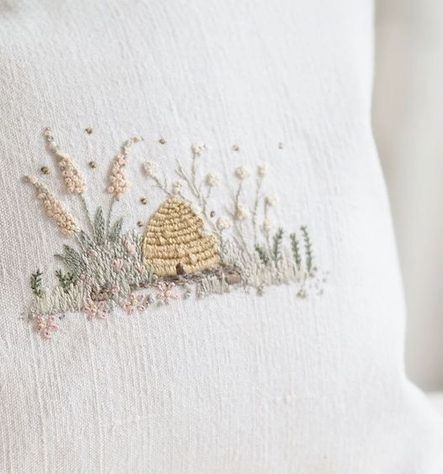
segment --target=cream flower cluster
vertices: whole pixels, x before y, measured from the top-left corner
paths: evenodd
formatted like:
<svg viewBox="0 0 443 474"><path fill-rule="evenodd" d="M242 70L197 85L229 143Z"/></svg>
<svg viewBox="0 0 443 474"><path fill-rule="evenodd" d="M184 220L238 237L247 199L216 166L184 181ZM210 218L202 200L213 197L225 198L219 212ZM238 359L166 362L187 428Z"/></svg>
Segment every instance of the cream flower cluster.
<svg viewBox="0 0 443 474"><path fill-rule="evenodd" d="M115 158L111 167L109 179L109 185L107 189L109 193L113 195L118 201L123 196L129 187L129 182L127 179L124 169L127 163L129 152L133 144L143 141L141 137L133 137L126 142L122 150Z"/></svg>
<svg viewBox="0 0 443 474"><path fill-rule="evenodd" d="M85 181L82 175L75 165L72 159L67 155L60 153L55 154L59 158L58 164L62 174L66 187L70 193L75 194L83 194L86 190L86 186Z"/></svg>
<svg viewBox="0 0 443 474"><path fill-rule="evenodd" d="M37 191L37 197L43 204L46 214L55 221L61 233L67 236L70 236L76 233L80 230L74 219L69 212L65 210L61 202L57 200L55 196L51 194L49 190L34 177L29 177L28 180L34 186Z"/></svg>
<svg viewBox="0 0 443 474"><path fill-rule="evenodd" d="M250 175L250 170L243 166L238 166L235 171L235 175L239 180L243 180L249 177Z"/></svg>
<svg viewBox="0 0 443 474"><path fill-rule="evenodd" d="M243 204L238 204L235 211L235 215L234 216L236 220L241 221L247 219L249 216L249 212L246 206L242 205Z"/></svg>
<svg viewBox="0 0 443 474"><path fill-rule="evenodd" d="M82 194L86 191L86 186L84 178L82 174L70 156L62 152L54 140L51 129L47 128L44 132L44 135L48 144L49 150L56 156L61 173L68 192L74 194Z"/></svg>
<svg viewBox="0 0 443 474"><path fill-rule="evenodd" d="M216 225L218 230L222 232L223 231L228 229L231 228L232 224L231 220L228 218L223 216L219 218L218 219Z"/></svg>
<svg viewBox="0 0 443 474"><path fill-rule="evenodd" d="M220 184L220 180L218 176L218 175L213 174L209 173L211 174L207 174L205 181L207 186L210 187L215 187L219 185Z"/></svg>
<svg viewBox="0 0 443 474"><path fill-rule="evenodd" d="M191 150L194 156L196 157L200 157L205 152L207 148L205 144L194 144L191 146Z"/></svg>

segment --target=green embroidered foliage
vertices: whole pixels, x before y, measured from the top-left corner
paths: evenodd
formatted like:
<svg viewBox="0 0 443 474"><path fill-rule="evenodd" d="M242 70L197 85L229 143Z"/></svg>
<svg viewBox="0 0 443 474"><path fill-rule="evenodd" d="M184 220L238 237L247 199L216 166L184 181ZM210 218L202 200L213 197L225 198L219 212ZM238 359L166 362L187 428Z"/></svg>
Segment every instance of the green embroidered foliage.
<svg viewBox="0 0 443 474"><path fill-rule="evenodd" d="M120 218L116 221L115 221L110 230L108 234L108 239L112 242L113 242L117 241L121 234L123 223L123 218Z"/></svg>
<svg viewBox="0 0 443 474"><path fill-rule="evenodd" d="M270 260L267 252L266 249L258 244L256 244L255 247L255 249L261 261L264 265L268 265L270 262Z"/></svg>
<svg viewBox="0 0 443 474"><path fill-rule="evenodd" d="M306 226L301 226L301 230L303 234L303 238L305 246L306 263L306 267L308 272L311 272L313 268L313 256L312 243Z"/></svg>
<svg viewBox="0 0 443 474"><path fill-rule="evenodd" d="M98 244L102 244L104 242L105 236L105 232L106 226L102 207L98 207L95 215L94 222L94 239Z"/></svg>
<svg viewBox="0 0 443 474"><path fill-rule="evenodd" d="M63 271L58 269L55 273L57 278L59 281L60 285L66 294L67 293L68 293L77 282L77 279L73 273L69 272L63 273Z"/></svg>
<svg viewBox="0 0 443 474"><path fill-rule="evenodd" d="M300 247L299 242L295 233L291 233L289 236L291 241L291 248L294 261L298 271L299 270L301 269L301 263L302 261L300 251Z"/></svg>
<svg viewBox="0 0 443 474"><path fill-rule="evenodd" d="M282 257L281 249L283 237L283 229L279 228L273 238L272 256L275 264L278 264Z"/></svg>
<svg viewBox="0 0 443 474"><path fill-rule="evenodd" d="M85 262L79 252L67 245L63 245L63 254L59 256L63 261L72 274L77 278L86 270L86 266Z"/></svg>
<svg viewBox="0 0 443 474"><path fill-rule="evenodd" d="M44 291L42 287L42 277L43 273L38 270L36 272L31 275L30 284L33 294L39 298L43 297L44 293Z"/></svg>
<svg viewBox="0 0 443 474"><path fill-rule="evenodd" d="M78 238L81 246L85 249L91 248L94 244L94 242L84 231L80 231L78 234Z"/></svg>

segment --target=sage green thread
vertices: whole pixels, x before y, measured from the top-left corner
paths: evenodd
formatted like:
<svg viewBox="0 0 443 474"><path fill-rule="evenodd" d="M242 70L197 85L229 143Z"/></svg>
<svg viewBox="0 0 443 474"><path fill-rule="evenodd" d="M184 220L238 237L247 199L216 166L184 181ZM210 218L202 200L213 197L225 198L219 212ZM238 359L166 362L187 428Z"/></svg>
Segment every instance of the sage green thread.
<svg viewBox="0 0 443 474"><path fill-rule="evenodd" d="M44 291L42 285L42 277L43 273L39 270L36 271L36 272L32 274L30 280L30 284L33 294L38 298L39 298L43 297L44 293Z"/></svg>
<svg viewBox="0 0 443 474"><path fill-rule="evenodd" d="M293 258L297 268L297 270L301 270L302 257L301 259L300 248L300 244L297 238L296 233L291 233L289 237L290 237L291 243L291 247Z"/></svg>
<svg viewBox="0 0 443 474"><path fill-rule="evenodd" d="M301 226L301 230L303 234L303 237L305 245L306 267L309 274L313 269L313 251L312 244L309 233L306 226Z"/></svg>

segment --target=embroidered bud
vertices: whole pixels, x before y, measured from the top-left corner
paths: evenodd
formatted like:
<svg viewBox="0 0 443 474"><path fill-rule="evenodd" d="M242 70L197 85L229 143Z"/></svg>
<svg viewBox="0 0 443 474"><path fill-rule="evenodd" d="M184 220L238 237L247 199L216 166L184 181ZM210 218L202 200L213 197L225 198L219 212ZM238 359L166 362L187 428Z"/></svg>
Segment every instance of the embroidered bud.
<svg viewBox="0 0 443 474"><path fill-rule="evenodd" d="M121 152L115 157L111 167L109 178L109 184L107 189L108 193L114 196L118 201L125 193L129 187L129 182L126 176L125 169L130 151L133 145L143 140L143 138L139 136L135 136L126 141L122 148Z"/></svg>
<svg viewBox="0 0 443 474"><path fill-rule="evenodd" d="M249 216L249 212L247 208L241 204L238 204L236 208L234 218L239 221L241 221L247 219Z"/></svg>
<svg viewBox="0 0 443 474"><path fill-rule="evenodd" d="M207 147L206 146L205 144L193 144L191 147L191 149L193 156L198 157L199 157L205 152Z"/></svg>
<svg viewBox="0 0 443 474"><path fill-rule="evenodd" d="M146 161L143 166L145 174L149 177L153 177L156 176L157 172L157 166L154 162L150 161Z"/></svg>
<svg viewBox="0 0 443 474"><path fill-rule="evenodd" d="M42 203L48 217L53 219L57 225L61 233L67 236L71 236L80 230L74 219L68 211L66 211L60 201L41 183L34 177L28 177L28 181L34 186L37 192L37 197Z"/></svg>
<svg viewBox="0 0 443 474"><path fill-rule="evenodd" d="M217 175L209 174L206 177L205 181L208 187L214 187L218 186L220 181L218 176Z"/></svg>
<svg viewBox="0 0 443 474"><path fill-rule="evenodd" d="M248 169L243 166L239 166L235 171L235 175L239 180L243 180L249 177L250 175L250 173Z"/></svg>
<svg viewBox="0 0 443 474"><path fill-rule="evenodd" d="M226 217L223 216L218 219L216 223L217 228L219 231L223 231L229 229L232 225L232 223L230 219Z"/></svg>
<svg viewBox="0 0 443 474"><path fill-rule="evenodd" d="M266 176L268 172L268 168L269 168L267 163L263 163L257 167L257 172L258 176L262 178Z"/></svg>
<svg viewBox="0 0 443 474"><path fill-rule="evenodd" d="M276 196L266 196L265 199L265 205L269 207L275 207L277 203L277 199Z"/></svg>
<svg viewBox="0 0 443 474"><path fill-rule="evenodd" d="M55 156L63 178L63 180L68 192L72 194L83 194L86 190L86 186L84 178L81 172L71 157L61 150L54 140L51 129L46 128L44 132L44 136L48 144L49 149Z"/></svg>
<svg viewBox="0 0 443 474"><path fill-rule="evenodd" d="M177 194L179 194L182 189L183 183L180 181L178 180L174 182L172 186L172 193L176 195Z"/></svg>

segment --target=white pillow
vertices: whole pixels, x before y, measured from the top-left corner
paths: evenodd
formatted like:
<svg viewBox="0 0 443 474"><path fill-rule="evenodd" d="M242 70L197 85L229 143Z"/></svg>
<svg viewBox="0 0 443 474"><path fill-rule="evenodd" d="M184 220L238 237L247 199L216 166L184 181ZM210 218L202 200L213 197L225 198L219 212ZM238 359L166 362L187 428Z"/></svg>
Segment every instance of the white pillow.
<svg viewBox="0 0 443 474"><path fill-rule="evenodd" d="M422 395L405 380L403 364L404 310L386 195L370 128L372 17L370 2L304 0L191 2L58 2L29 0L6 7L0 20L1 106L1 274L0 470L5 472L300 473L442 473L441 423ZM113 194L117 196L109 222L123 218L122 229L108 227L107 209ZM122 143L134 136L117 160L113 159ZM176 176L178 158L187 176ZM84 219L84 201L95 222ZM169 181L166 194L154 184L164 188L164 175Z"/></svg>

